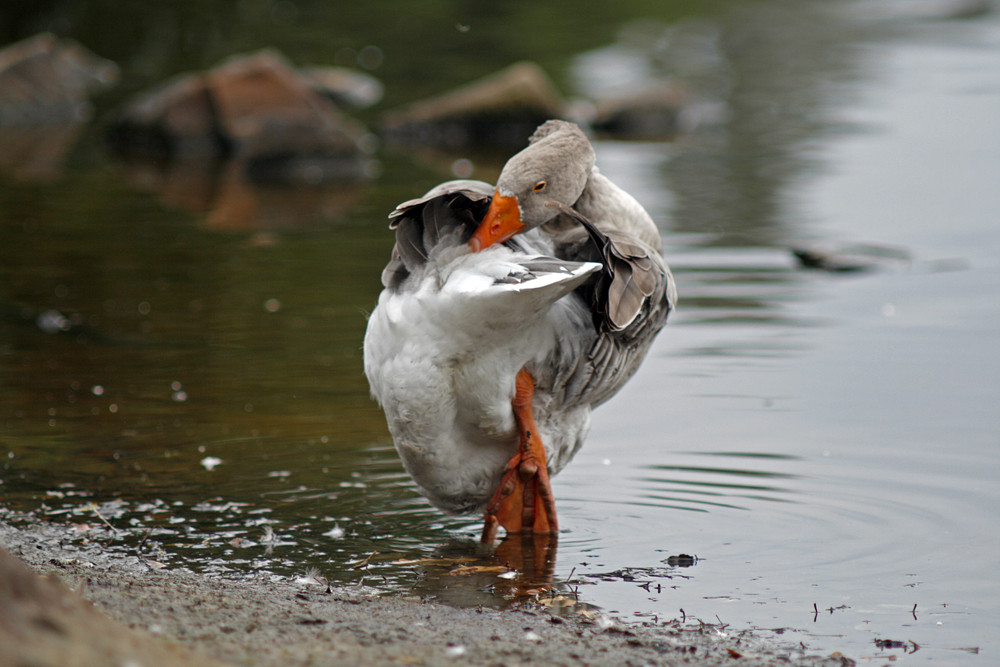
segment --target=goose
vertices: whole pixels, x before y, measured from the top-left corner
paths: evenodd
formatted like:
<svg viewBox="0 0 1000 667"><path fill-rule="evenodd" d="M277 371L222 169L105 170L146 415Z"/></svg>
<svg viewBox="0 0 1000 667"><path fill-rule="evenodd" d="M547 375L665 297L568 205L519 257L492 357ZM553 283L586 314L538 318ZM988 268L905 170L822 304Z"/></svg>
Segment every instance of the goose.
<svg viewBox="0 0 1000 667"><path fill-rule="evenodd" d="M574 457L589 431L591 410L611 398L636 371L678 300L674 280L663 258L660 232L643 206L597 170L592 143L576 124L551 119L537 128L527 146L504 164L495 186L476 180L452 180L436 186L421 197L400 203L389 215L397 240L382 276L383 289L368 320L364 341L364 369L374 398L383 409L397 453L419 490L433 505L449 513L484 512L482 542L493 543L501 526L509 533L557 534L558 524L550 479Z"/></svg>

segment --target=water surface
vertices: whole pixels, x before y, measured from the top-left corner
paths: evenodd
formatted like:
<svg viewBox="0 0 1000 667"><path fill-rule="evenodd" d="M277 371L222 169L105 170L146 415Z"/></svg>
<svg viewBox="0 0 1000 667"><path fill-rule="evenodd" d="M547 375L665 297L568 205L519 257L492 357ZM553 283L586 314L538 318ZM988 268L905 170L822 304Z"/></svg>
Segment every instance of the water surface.
<svg viewBox="0 0 1000 667"><path fill-rule="evenodd" d="M389 104L410 100L527 56L540 60L569 92L586 94L618 82L679 75L698 93L684 134L673 142L597 142L603 172L633 192L659 222L681 295L681 305L633 382L597 413L586 447L555 481L562 530L556 550L507 542L497 557L476 545L477 520L444 516L421 500L400 466L361 371L361 338L392 241L384 216L394 205L449 176L447 168L387 150L378 152L382 175L366 185L259 193L259 215L236 226L224 207L232 182L216 176L198 198L185 189L158 189L99 149L99 123L83 131L60 177L41 183L0 175L0 505L75 524L102 525L98 513L122 532L117 541L173 566L216 572L261 571L289 577L315 568L324 578L464 604L518 604L532 585L550 583L562 597L627 620L693 618L763 631L819 651L920 664L990 664L997 653L1000 478L998 390L1000 162L1000 17L990 12L953 19L955 5L839 3L792 11L785 3L719 6L697 17L672 4L657 10L639 5L605 10L609 21L530 47L553 26L520 13L508 19L533 27L532 38L442 69L465 32L431 19L421 29L441 37L416 56L355 15L355 32L332 32L348 51L332 49L313 32L298 44L294 26L321 21L321 12L304 5L272 38L293 56L334 52L343 61L369 43L380 45ZM171 61L157 48L131 54L121 42L105 42L124 70L122 95L149 80L267 44L252 31L192 42ZM800 267L788 247L807 242L857 242L894 250L868 273L829 273ZM511 582L490 573L448 575L457 563L516 565L524 576ZM88 37L102 31L58 12L33 17ZM471 18L469 33L496 45L496 22ZM177 35L206 30L205 22L177 11ZM489 178L498 165L479 162L476 175Z"/></svg>

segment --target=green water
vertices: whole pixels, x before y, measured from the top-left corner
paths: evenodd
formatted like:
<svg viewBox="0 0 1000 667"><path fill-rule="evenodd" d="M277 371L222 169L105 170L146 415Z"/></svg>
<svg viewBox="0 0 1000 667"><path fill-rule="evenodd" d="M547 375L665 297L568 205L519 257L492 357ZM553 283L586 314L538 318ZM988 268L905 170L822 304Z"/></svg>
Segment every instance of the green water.
<svg viewBox="0 0 1000 667"><path fill-rule="evenodd" d="M770 631L828 652L885 660L872 639L915 640L924 648L907 661L973 664L995 653L996 600L997 412L997 194L1000 34L996 14L906 9L905 3L633 2L499 6L495 3L344 5L251 1L205 3L58 2L0 10L0 44L46 30L72 37L123 68L120 85L101 96L57 171L40 180L0 168L0 506L7 521L21 513L81 526L68 540L96 539L177 567L213 572L300 575L313 567L332 580L467 604L506 604L513 595L493 574L466 579L446 575L452 558L517 564L528 580L575 586L582 601L631 620L692 616ZM453 160L472 158L476 177L492 179L500 162L474 155L427 155L378 147L378 176L363 184L301 189L251 187L226 168L161 169L118 162L101 147L101 132L117 104L167 77L263 47L276 47L297 64L368 65L385 86L385 99L357 117L373 124L382 112L526 59L539 61L567 96L585 96L630 79L677 76L697 92L688 130L673 142L596 142L600 169L639 198L658 222L680 290L680 306L632 383L595 415L592 434L576 460L553 482L563 531L556 550L533 562L529 547L492 555L476 545L476 518L445 517L421 499L396 458L381 412L370 399L361 366L363 332L393 240L385 215L397 204L450 177ZM835 276L798 267L787 248L808 240L869 242L904 249L913 260L860 276Z"/></svg>

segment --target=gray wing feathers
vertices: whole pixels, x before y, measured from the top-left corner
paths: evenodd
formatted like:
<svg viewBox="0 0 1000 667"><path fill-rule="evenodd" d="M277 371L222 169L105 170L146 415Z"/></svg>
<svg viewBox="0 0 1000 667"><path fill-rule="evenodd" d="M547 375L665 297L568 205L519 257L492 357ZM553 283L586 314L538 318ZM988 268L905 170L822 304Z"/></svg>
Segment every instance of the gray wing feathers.
<svg viewBox="0 0 1000 667"><path fill-rule="evenodd" d="M411 210L419 207L438 197L453 195L460 195L471 201L480 202L492 198L494 187L482 181L472 180L453 180L439 184L427 192L424 196L401 203L387 216L394 221L390 223L390 229L395 229L397 224L395 220L408 214Z"/></svg>
<svg viewBox="0 0 1000 667"><path fill-rule="evenodd" d="M427 261L430 252L447 234L454 234L459 243L463 234L469 234L483 216L493 191L493 187L481 181L457 180L440 184L420 198L407 201L397 206L389 215L391 221L389 227L396 231L396 241L391 257L382 274L382 283L386 288L397 289L408 276Z"/></svg>
<svg viewBox="0 0 1000 667"><path fill-rule="evenodd" d="M626 380L632 376L645 356L657 332L664 326L676 300L676 292L672 277L662 258L662 253L631 236L612 230L601 230L585 216L563 204L551 202L563 215L576 221L586 232L586 238L576 229L558 226L562 230L557 237L558 256L602 262L603 271L586 293L597 334L586 354L587 364L572 363L560 369L563 376L556 383L566 388L565 401L582 400L595 406L613 396Z"/></svg>
<svg viewBox="0 0 1000 667"><path fill-rule="evenodd" d="M608 233L608 248L606 253L612 278L608 290L607 314L612 330L622 331L636 320L651 297L658 292L665 295L666 282L665 267L659 255L626 240L616 239L614 234Z"/></svg>
<svg viewBox="0 0 1000 667"><path fill-rule="evenodd" d="M497 282L512 286L529 284L540 275L581 271L581 262L596 262L600 264L570 298L577 300L572 317L582 324L589 316L593 324L593 337L564 341L548 369L537 369L545 374L552 401L565 407L582 404L597 405L609 399L634 374L676 302L675 284L658 248L652 248L634 236L611 229L601 230L577 210L555 202L549 203L560 211L564 224L553 226L554 258L538 256L523 260L523 270ZM485 214L494 188L480 181L450 181L434 188L422 197L402 203L389 216L397 237L391 260L382 273L383 285L397 290L409 275L427 262L430 251L444 240L450 244L464 242ZM540 242L529 233L516 236L508 242L525 252L552 252L551 240Z"/></svg>

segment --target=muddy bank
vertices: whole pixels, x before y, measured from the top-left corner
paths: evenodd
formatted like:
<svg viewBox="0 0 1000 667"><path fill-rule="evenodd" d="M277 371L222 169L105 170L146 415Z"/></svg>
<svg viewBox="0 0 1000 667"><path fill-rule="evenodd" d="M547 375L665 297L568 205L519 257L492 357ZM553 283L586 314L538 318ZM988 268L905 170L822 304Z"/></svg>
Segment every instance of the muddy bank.
<svg viewBox="0 0 1000 667"><path fill-rule="evenodd" d="M376 590L354 586L330 588L305 578L293 581L261 577L211 578L103 547L99 540L75 538L69 526L30 523L17 528L0 521L0 545L15 558L0 559L0 592L5 601L0 619L0 663L14 665L88 665L95 664L164 665L219 664L262 665L353 664L380 665L677 665L767 665L838 666L855 664L841 655L814 656L800 647L780 646L733 628L694 623L625 625L599 614L591 618L558 616L541 607L510 611L456 608L416 600L378 597Z"/></svg>

